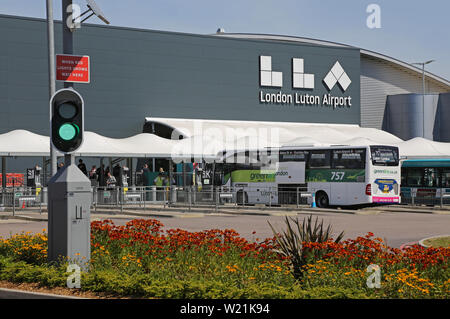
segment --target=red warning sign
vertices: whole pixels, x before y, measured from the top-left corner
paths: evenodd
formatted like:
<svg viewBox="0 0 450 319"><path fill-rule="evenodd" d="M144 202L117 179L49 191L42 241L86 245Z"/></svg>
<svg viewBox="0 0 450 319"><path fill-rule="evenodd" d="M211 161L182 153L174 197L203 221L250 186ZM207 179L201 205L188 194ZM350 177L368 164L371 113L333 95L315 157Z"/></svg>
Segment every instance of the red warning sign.
<svg viewBox="0 0 450 319"><path fill-rule="evenodd" d="M69 82L86 83L90 83L90 63L89 56L64 55L56 54L56 80L59 81Z"/></svg>

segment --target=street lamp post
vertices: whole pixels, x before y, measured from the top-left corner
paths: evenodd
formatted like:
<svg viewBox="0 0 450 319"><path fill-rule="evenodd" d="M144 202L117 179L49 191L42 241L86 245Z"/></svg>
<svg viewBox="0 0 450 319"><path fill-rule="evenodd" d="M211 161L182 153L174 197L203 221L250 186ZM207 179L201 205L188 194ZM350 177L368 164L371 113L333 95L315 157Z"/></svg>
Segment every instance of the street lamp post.
<svg viewBox="0 0 450 319"><path fill-rule="evenodd" d="M53 0L46 0L47 18L47 31L48 45L49 79L49 99L52 97L56 90L55 75L55 57L54 34L53 9ZM55 175L57 171L57 162L56 151L50 142L50 166L51 176ZM51 113L48 115L51 116Z"/></svg>
<svg viewBox="0 0 450 319"><path fill-rule="evenodd" d="M422 67L422 79L423 91L422 98L423 116L423 134L422 134L424 139L425 137L425 127L424 129L425 123L425 119L424 121L425 115L425 110L424 106L425 102L425 65L431 63L435 61L436 60L428 60L430 61L412 63L412 64L417 65L421 65Z"/></svg>

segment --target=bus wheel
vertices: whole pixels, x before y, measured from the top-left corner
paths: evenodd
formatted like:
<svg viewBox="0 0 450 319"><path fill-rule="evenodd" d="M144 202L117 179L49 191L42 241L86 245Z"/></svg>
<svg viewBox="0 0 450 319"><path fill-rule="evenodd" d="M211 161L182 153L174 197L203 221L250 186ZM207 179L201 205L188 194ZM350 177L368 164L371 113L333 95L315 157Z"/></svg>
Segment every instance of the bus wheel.
<svg viewBox="0 0 450 319"><path fill-rule="evenodd" d="M238 205L247 204L248 204L248 194L245 192L241 190L237 192L236 196L236 200Z"/></svg>
<svg viewBox="0 0 450 319"><path fill-rule="evenodd" d="M327 208L329 205L329 199L326 193L322 191L321 191L317 193L315 197L317 207L322 208Z"/></svg>

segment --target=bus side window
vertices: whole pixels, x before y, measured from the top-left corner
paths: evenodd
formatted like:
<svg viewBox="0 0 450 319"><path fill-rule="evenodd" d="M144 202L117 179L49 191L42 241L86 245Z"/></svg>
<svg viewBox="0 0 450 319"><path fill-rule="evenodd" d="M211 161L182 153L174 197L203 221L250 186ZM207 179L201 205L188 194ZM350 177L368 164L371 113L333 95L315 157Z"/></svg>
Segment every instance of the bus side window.
<svg viewBox="0 0 450 319"><path fill-rule="evenodd" d="M437 169L435 168L425 168L424 171L424 186L429 187L437 187L438 185L438 178Z"/></svg>
<svg viewBox="0 0 450 319"><path fill-rule="evenodd" d="M343 169L345 169L346 168L342 160L342 153L337 152L336 150L332 150L332 168Z"/></svg>
<svg viewBox="0 0 450 319"><path fill-rule="evenodd" d="M330 160L331 154L330 150L320 150L318 151L311 151L309 155L308 168L330 168L331 166Z"/></svg>
<svg viewBox="0 0 450 319"><path fill-rule="evenodd" d="M408 170L405 168L401 168L401 185L404 186L409 186L409 184L407 182L407 178Z"/></svg>
<svg viewBox="0 0 450 319"><path fill-rule="evenodd" d="M365 163L366 159L365 155L366 153L365 149L341 149L339 150L332 150L332 168L339 169L365 169Z"/></svg>
<svg viewBox="0 0 450 319"><path fill-rule="evenodd" d="M449 188L450 186L450 169L446 168L443 168L441 174L442 178L441 179L441 187Z"/></svg>
<svg viewBox="0 0 450 319"><path fill-rule="evenodd" d="M422 168L407 168L408 171L406 177L407 175L406 185L412 187L423 186L422 180L423 178L423 174L424 172Z"/></svg>

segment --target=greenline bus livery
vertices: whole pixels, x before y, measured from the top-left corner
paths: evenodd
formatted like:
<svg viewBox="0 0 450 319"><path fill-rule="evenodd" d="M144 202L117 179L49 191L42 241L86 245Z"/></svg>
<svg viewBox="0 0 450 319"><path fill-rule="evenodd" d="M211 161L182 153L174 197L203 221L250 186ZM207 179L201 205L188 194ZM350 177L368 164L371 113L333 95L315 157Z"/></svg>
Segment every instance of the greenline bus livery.
<svg viewBox="0 0 450 319"><path fill-rule="evenodd" d="M226 153L220 162L215 164L216 176L220 174L219 182L215 178L215 185L230 187L233 191L237 203L254 204L285 204L286 195L281 194L289 192L294 195L299 188L314 195L314 199L318 207L359 205L376 203L383 204L400 203L400 177L399 154L398 148L394 146L372 145L368 146L299 147L289 147L275 148L253 151L245 151Z"/></svg>

